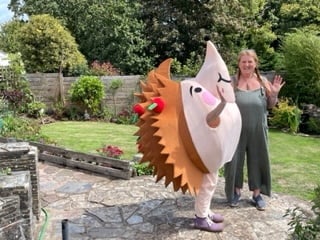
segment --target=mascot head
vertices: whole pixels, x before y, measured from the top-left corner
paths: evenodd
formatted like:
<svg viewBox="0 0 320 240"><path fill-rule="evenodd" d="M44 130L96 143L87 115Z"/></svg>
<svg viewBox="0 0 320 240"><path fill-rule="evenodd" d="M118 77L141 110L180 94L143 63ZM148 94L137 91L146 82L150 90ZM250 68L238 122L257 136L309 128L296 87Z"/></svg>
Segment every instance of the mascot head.
<svg viewBox="0 0 320 240"><path fill-rule="evenodd" d="M192 194L196 194L200 187L203 175L210 172L217 172L222 165L231 160L240 137L241 121L240 113L237 107L229 73L226 65L212 42L208 40L205 60L199 72L195 78L181 81L173 81L170 77L170 67L171 59L167 59L156 69L150 72L146 82L141 82L141 93L136 94L140 101L134 107L134 111L140 116L137 125L139 129L137 133L139 150L143 155L141 162L148 162L153 168L158 181L164 177L166 186L172 183L175 191L181 189L184 194L187 190Z"/></svg>

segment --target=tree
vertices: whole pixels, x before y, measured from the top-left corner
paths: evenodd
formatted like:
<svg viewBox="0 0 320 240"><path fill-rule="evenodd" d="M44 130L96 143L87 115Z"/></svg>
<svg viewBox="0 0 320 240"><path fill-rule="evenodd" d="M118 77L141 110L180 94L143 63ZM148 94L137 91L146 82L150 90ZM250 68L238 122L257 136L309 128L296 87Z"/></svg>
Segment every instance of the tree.
<svg viewBox="0 0 320 240"><path fill-rule="evenodd" d="M17 38L18 38L18 33L20 29L23 25L24 23L21 21L17 20L13 20L8 22L1 26L0 37L0 49L8 53L18 53L19 51L19 42Z"/></svg>
<svg viewBox="0 0 320 240"><path fill-rule="evenodd" d="M32 0L26 0L22 2L19 0L11 0L10 9L18 15L25 14L31 16L37 14L49 14L60 20L69 30L79 44L79 49L85 56L89 63L97 60L100 62L109 62L124 73L129 74L131 73L136 74L146 72L152 64L150 57L145 55L145 50L147 43L142 33L144 26L143 22L139 21L136 16L140 9L140 5L134 1L120 0L107 0L103 1L99 0L40 0L36 1Z"/></svg>
<svg viewBox="0 0 320 240"><path fill-rule="evenodd" d="M277 51L281 46L282 39L285 37L286 33L295 32L296 29L300 29L305 28L320 31L320 1L316 0L267 0L265 4L261 13L262 19L271 23L271 30L276 34L277 38L272 44L272 47Z"/></svg>
<svg viewBox="0 0 320 240"><path fill-rule="evenodd" d="M157 65L168 57L174 57L184 65L194 55L196 60L198 58L202 59L204 54L205 46L204 38L207 36L217 45L226 62L230 63L234 60L239 49L242 44L241 39L245 31L244 10L238 1L195 1L175 0L171 1L161 0L157 1L145 0L141 0L142 9L140 17L146 25L144 34L150 43L147 49L147 55L151 56L155 56Z"/></svg>
<svg viewBox="0 0 320 240"><path fill-rule="evenodd" d="M58 20L48 15L35 15L30 18L30 21L26 23L21 28L18 35L18 40L20 44L20 50L27 72L53 72L60 71L68 65L80 64L86 61L85 59L79 51L75 40L67 30L62 26Z"/></svg>
<svg viewBox="0 0 320 240"><path fill-rule="evenodd" d="M254 1L249 1L245 0L241 1L245 7L246 14L249 21L248 28L244 36L245 47L251 49L255 49L259 57L260 61L259 66L260 70L268 71L273 70L277 64L277 55L274 48L272 47L272 43L276 40L277 36L272 32L272 24L270 21L263 19L264 7L266 3L266 0Z"/></svg>
<svg viewBox="0 0 320 240"><path fill-rule="evenodd" d="M320 40L318 36L304 31L296 31L298 32L287 34L283 43L282 50L284 57L284 65L286 70L285 77L286 84L282 94L291 98L298 103L315 104L320 107Z"/></svg>
<svg viewBox="0 0 320 240"><path fill-rule="evenodd" d="M279 16L279 30L286 33L295 31L295 29L310 28L317 29L320 33L320 2L317 0L300 0L290 1L286 0L288 1L284 1L280 9Z"/></svg>

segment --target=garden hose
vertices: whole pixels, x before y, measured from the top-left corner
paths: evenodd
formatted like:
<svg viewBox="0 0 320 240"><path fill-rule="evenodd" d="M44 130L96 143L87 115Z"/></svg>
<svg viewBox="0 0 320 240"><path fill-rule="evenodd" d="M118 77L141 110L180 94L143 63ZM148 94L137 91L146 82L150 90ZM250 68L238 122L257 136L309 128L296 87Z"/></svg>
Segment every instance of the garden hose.
<svg viewBox="0 0 320 240"><path fill-rule="evenodd" d="M44 236L46 228L48 224L49 217L49 213L43 208L40 209L44 212L45 216L45 221L41 228L40 232L39 233L38 240L42 240Z"/></svg>

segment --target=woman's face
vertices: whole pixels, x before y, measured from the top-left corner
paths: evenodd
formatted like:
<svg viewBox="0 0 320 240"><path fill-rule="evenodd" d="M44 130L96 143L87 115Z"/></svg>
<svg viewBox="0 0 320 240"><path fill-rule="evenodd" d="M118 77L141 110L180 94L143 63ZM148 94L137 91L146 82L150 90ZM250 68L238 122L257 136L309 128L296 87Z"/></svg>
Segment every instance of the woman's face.
<svg viewBox="0 0 320 240"><path fill-rule="evenodd" d="M255 58L249 55L242 55L240 58L238 65L239 68L242 74L250 74L254 73L256 67L256 63Z"/></svg>

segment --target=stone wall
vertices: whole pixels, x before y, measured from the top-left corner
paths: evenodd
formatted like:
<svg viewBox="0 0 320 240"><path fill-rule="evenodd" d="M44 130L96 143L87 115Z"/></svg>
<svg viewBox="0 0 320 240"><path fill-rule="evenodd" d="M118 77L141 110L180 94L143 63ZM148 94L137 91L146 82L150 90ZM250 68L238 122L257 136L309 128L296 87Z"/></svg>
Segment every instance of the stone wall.
<svg viewBox="0 0 320 240"><path fill-rule="evenodd" d="M15 142L3 143L2 138L1 137L0 150L0 169L2 170L0 176L0 239L5 239L9 240L18 239L24 239L33 240L35 235L35 217L39 220L40 216L39 176L37 167L38 159L38 151L36 147L32 146L25 142Z"/></svg>
<svg viewBox="0 0 320 240"><path fill-rule="evenodd" d="M16 195L12 196L0 198L0 239L12 240L15 239L23 239L23 220L21 216L20 207L20 197Z"/></svg>
<svg viewBox="0 0 320 240"><path fill-rule="evenodd" d="M23 171L19 172L14 172L9 175L1 175L0 178L1 185L0 190L0 198L6 198L12 196L19 196L19 209L22 217L18 220L17 218L14 223L9 223L9 228L11 224L18 223L15 228L12 228L12 230L18 233L22 233L25 238L15 238L15 234L11 239L23 239L34 240L34 227L32 209L32 194L30 177L30 173L27 171ZM7 211L5 212L1 208L0 213L2 215L4 215L3 218L8 221L12 217L16 216L5 215L5 213L11 213ZM16 207L18 207L16 203Z"/></svg>
<svg viewBox="0 0 320 240"><path fill-rule="evenodd" d="M1 146L2 151L0 151L0 169L8 167L14 172L19 171L30 171L30 178L32 186L32 194L33 200L32 207L33 213L38 220L41 212L40 208L39 189L39 175L37 167L38 159L38 149L35 147L30 145L26 142L22 142L18 143L0 143L0 148Z"/></svg>

